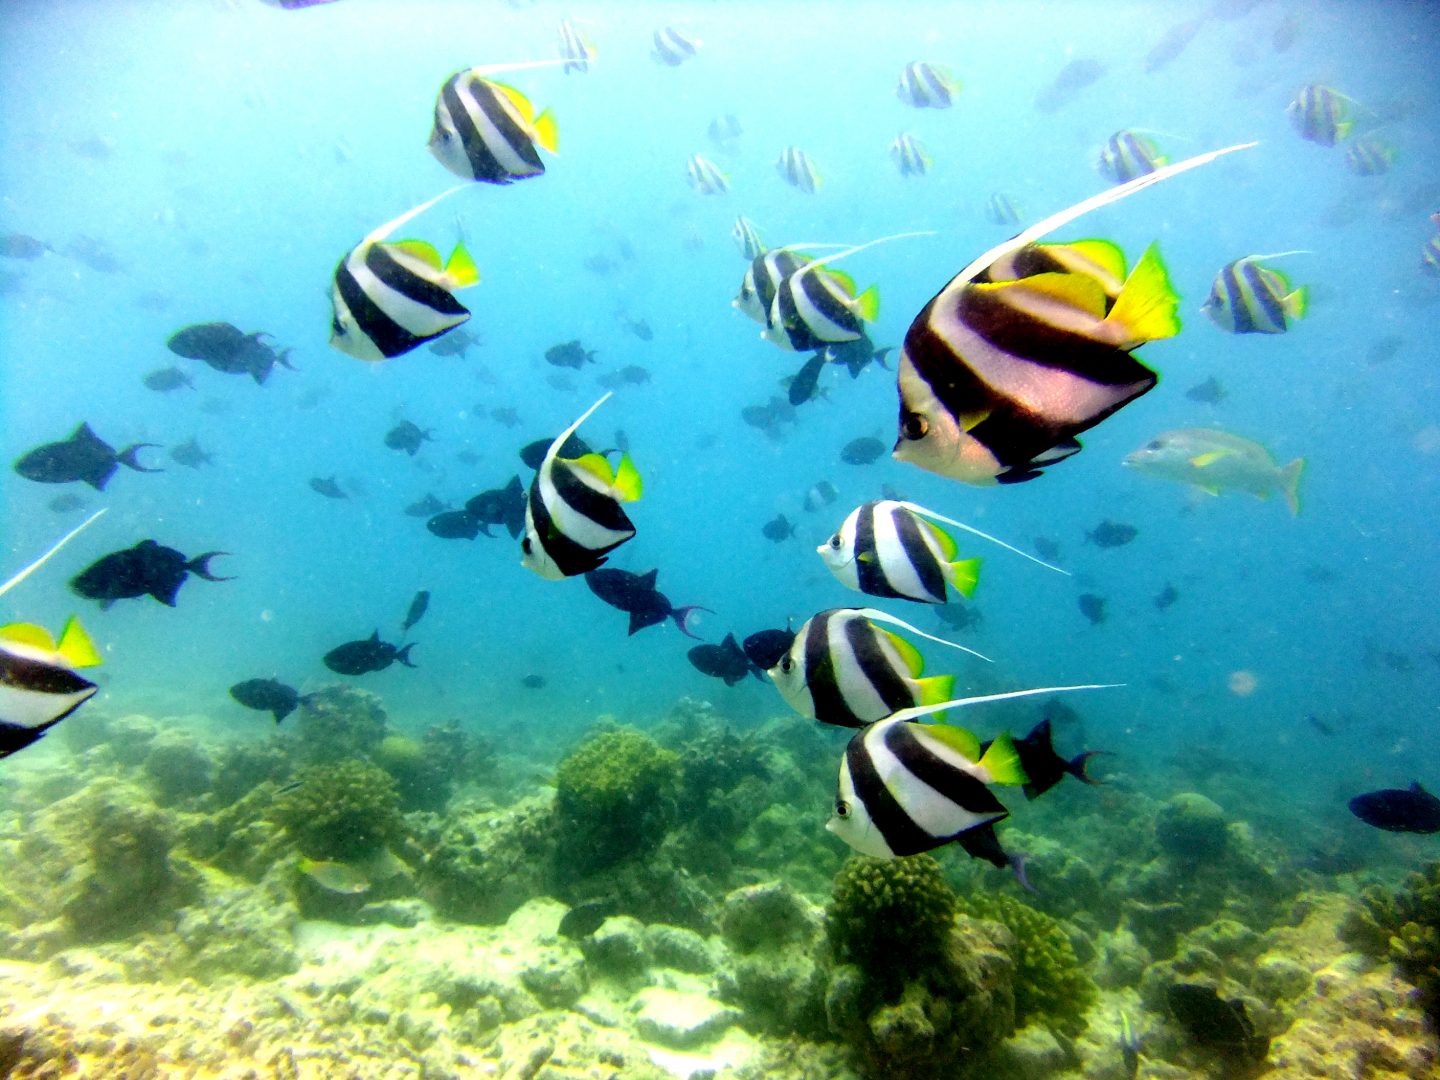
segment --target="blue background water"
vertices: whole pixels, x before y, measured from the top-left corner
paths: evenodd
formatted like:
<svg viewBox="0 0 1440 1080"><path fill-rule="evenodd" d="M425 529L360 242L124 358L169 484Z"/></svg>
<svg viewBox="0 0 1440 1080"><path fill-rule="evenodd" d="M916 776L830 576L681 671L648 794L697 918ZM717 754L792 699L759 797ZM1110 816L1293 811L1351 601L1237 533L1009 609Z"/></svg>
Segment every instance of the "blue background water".
<svg viewBox="0 0 1440 1080"><path fill-rule="evenodd" d="M419 671L396 668L363 679L403 724L458 717L489 733L521 728L558 747L602 711L644 721L684 694L705 695L743 722L785 709L768 684L727 688L694 672L671 625L625 638L624 616L599 604L580 581L546 582L521 569L511 540L440 541L400 510L429 490L456 504L518 471L517 447L560 430L599 396L594 374L641 363L654 381L620 389L583 430L602 445L623 427L647 486L632 515L640 531L610 565L659 574L673 601L710 606L701 631L712 642L864 599L835 584L810 549L882 485L1027 547L1036 535L1058 539L1073 581L989 550L977 599L984 625L956 636L995 659L985 666L927 645L932 671L959 670L975 690L1089 680L1129 684L1079 701L1091 743L1119 752L1116 768L1139 774L1172 755L1203 769L1197 747L1274 769L1256 793L1338 822L1343 792L1437 776L1437 665L1435 281L1421 277L1417 260L1440 202L1434 69L1440 21L1424 4L1304 4L1294 47L1276 54L1270 38L1292 7L1265 2L1239 18L1210 18L1182 57L1152 75L1142 71L1148 46L1202 4L656 4L340 3L292 13L253 3L15 2L4 11L1 228L45 238L58 252L2 268L19 279L0 300L5 454L11 459L88 421L112 445L198 438L217 464L194 472L163 459L163 475L120 474L88 503L111 511L42 574L3 599L0 615L56 625L76 609L108 655L98 707L208 716L227 731L267 733L269 719L235 706L225 689L238 679L275 674L307 689L332 680L319 657L378 626L390 641L416 589L433 590L432 611L412 634ZM1162 385L1087 435L1085 452L1028 486L970 489L885 459L865 469L839 463L838 448L858 434L894 438L895 388L886 372L825 373L830 399L803 406L794 432L776 443L739 420L742 406L766 401L804 358L778 351L729 305L745 267L727 233L741 212L768 241L858 242L902 230L936 231L857 255L847 268L884 297L876 344L898 344L914 312L974 255L1005 236L982 212L991 191L1006 191L1033 220L1103 189L1093 161L1105 137L1123 126L1151 129L1174 158L1253 138L1262 144L1099 213L1061 235L1113 237L1134 257L1156 237L1184 297L1184 334L1142 350ZM462 296L485 343L462 360L418 352L370 367L327 347L333 265L364 233L455 182L425 150L437 88L458 67L554 57L556 19L570 15L600 49L590 75L533 70L511 79L558 118L562 150L539 180L462 191L403 231L447 249L462 231L485 279ZM1214 423L1263 442L1280 461L1307 458L1301 517L1240 494L1212 500L1120 468L1126 452L1165 429ZM1311 315L1282 338L1228 337L1197 312L1217 268L1243 254L1301 248L1285 271L1315 289ZM186 582L174 612L146 599L101 612L63 587L90 560L147 536L192 554L219 547L230 583ZM1401 151L1388 177L1355 178L1337 150L1302 142L1284 114L1299 85L1315 80L1400 116L1382 131ZM274 334L301 371L277 370L264 388L170 355L163 342L179 326L212 319ZM5 568L19 567L78 519L45 508L58 491L3 472ZM965 85L953 110L915 111L893 95L902 65L918 58L947 64ZM1104 77L1054 113L1036 111L1033 98L1069 60L1086 56L1108 65ZM568 393L547 385L546 347L577 337L600 354ZM649 59L650 31L670 21L704 40L699 58L672 70ZM772 162L789 143L807 150L826 180L813 198L784 185ZM898 132L912 131L935 156L931 175L902 180L886 152ZM686 186L685 160L701 151L730 174L731 193L704 199ZM62 252L78 235L96 237L125 267L105 274ZM435 434L413 460L381 442L401 416ZM1113 551L1082 543L1104 517L1136 524L1139 539ZM156 395L140 379L173 362L191 372L198 390ZM712 145L705 126L732 111L745 129L730 151ZM759 531L780 510L802 523L798 540L774 546ZM1187 400L1183 391L1213 374L1230 393L1218 407ZM827 511L803 513L804 492L825 477L841 494ZM1075 605L1081 591L1108 597L1109 621L1092 627ZM335 473L353 497L325 501L306 482ZM1403 341L1393 360L1372 365L1366 350L1389 334ZM931 632L945 629L923 606L887 605ZM525 422L511 431L482 414L513 405ZM654 341L631 336L616 314L648 320ZM1237 670L1259 681L1248 698L1226 687ZM1168 581L1182 596L1165 612L1151 602ZM983 730L1006 721L998 709L969 717ZM531 671L550 680L538 693L518 686ZM614 266L600 275L581 264L599 254Z"/></svg>

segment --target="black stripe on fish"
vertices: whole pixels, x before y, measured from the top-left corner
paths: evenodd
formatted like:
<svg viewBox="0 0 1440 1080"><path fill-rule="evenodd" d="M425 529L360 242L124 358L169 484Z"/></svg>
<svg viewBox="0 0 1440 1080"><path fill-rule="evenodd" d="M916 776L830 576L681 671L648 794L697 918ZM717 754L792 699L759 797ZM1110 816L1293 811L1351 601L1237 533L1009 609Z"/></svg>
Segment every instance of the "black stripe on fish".
<svg viewBox="0 0 1440 1080"><path fill-rule="evenodd" d="M560 531L541 495L538 477L532 484L529 504L537 537L545 552L565 576L575 576L597 568L607 561L606 556L615 544L598 551L593 550L575 541Z"/></svg>
<svg viewBox="0 0 1440 1080"><path fill-rule="evenodd" d="M858 663L859 673L874 690L890 713L913 706L916 702L914 694L891 658L880 646L883 632L863 617L848 617L842 624L845 639Z"/></svg>
<svg viewBox="0 0 1440 1080"><path fill-rule="evenodd" d="M805 638L802 652L803 674L817 720L845 727L861 727L864 722L851 709L836 678L835 659L829 646L828 635L829 613L821 613L812 618L805 629Z"/></svg>
<svg viewBox="0 0 1440 1080"><path fill-rule="evenodd" d="M510 183L514 178L512 172L499 160L486 139L487 133L477 126L471 107L480 112L496 129L506 145L506 149L538 172L543 172L544 168L529 136L519 125L501 100L500 92L480 77L462 75L452 78L442 89L441 97L445 110L460 140L475 179L499 184ZM463 82L465 93L459 91Z"/></svg>
<svg viewBox="0 0 1440 1080"><path fill-rule="evenodd" d="M606 529L614 531L634 531L633 525L618 500L609 494L595 489L581 479L575 468L563 460L556 458L553 463L550 478L557 495L571 509Z"/></svg>
<svg viewBox="0 0 1440 1080"><path fill-rule="evenodd" d="M1285 314L1281 303L1265 274L1263 268L1255 263L1242 260L1239 269L1244 279L1248 292L1253 298L1254 308L1247 307L1247 311L1252 312L1258 310L1265 318L1268 325L1258 329L1282 331L1286 329Z"/></svg>
<svg viewBox="0 0 1440 1080"><path fill-rule="evenodd" d="M883 742L909 775L968 812L977 815L995 814L1003 816L1008 813L988 786L970 773L944 760L929 749L916 737L914 724L906 722L891 724L884 732Z"/></svg>
<svg viewBox="0 0 1440 1080"><path fill-rule="evenodd" d="M924 531L924 526L912 512L895 507L890 513L903 554L917 577L921 586L936 603L944 603L946 599L946 581L939 559L929 546Z"/></svg>
<svg viewBox="0 0 1440 1080"><path fill-rule="evenodd" d="M860 801L873 826L881 835L892 852L901 856L929 850L937 846L935 838L912 819L897 800L877 771L867 745L867 732L853 738L846 749L845 760L856 799Z"/></svg>

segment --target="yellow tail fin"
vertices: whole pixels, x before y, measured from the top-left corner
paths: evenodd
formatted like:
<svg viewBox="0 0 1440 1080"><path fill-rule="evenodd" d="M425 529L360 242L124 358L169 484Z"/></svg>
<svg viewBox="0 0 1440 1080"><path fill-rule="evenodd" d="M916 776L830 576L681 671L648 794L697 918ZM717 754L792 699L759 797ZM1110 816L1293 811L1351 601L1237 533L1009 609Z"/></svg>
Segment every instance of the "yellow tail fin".
<svg viewBox="0 0 1440 1080"><path fill-rule="evenodd" d="M639 472L628 454L624 454L616 470L614 481L614 489L617 497L623 501L635 501L641 498L643 494L643 483Z"/></svg>
<svg viewBox="0 0 1440 1080"><path fill-rule="evenodd" d="M1009 733L997 735L977 764L988 773L990 783L1005 785L1021 785L1029 782L1029 778L1021 764L1018 752Z"/></svg>
<svg viewBox="0 0 1440 1080"><path fill-rule="evenodd" d="M855 298L855 310L861 319L872 322L878 318L880 310L880 301L878 289L878 285L873 285Z"/></svg>
<svg viewBox="0 0 1440 1080"><path fill-rule="evenodd" d="M455 246L445 267L445 274L452 288L462 288L479 284L480 275L477 267L466 247L462 243Z"/></svg>
<svg viewBox="0 0 1440 1080"><path fill-rule="evenodd" d="M1302 286L1282 298L1281 302L1283 310L1287 317L1293 319L1303 317L1307 312L1309 296L1308 286Z"/></svg>
<svg viewBox="0 0 1440 1080"><path fill-rule="evenodd" d="M956 677L952 674L932 676L916 680L916 685L919 692L916 704L921 705L932 705L951 700ZM940 717L944 714L935 714Z"/></svg>
<svg viewBox="0 0 1440 1080"><path fill-rule="evenodd" d="M1156 244L1152 243L1127 279L1105 322L1124 328L1125 347L1132 347L1149 341L1171 337L1179 333L1181 326L1178 315L1179 297L1172 285Z"/></svg>
<svg viewBox="0 0 1440 1080"><path fill-rule="evenodd" d="M98 650L76 617L71 616L63 628L57 651L70 666L76 668L98 666L104 662Z"/></svg>
<svg viewBox="0 0 1440 1080"><path fill-rule="evenodd" d="M558 153L558 129L552 110L546 109L534 121L533 130L535 141L543 148L552 153Z"/></svg>
<svg viewBox="0 0 1440 1080"><path fill-rule="evenodd" d="M972 598L977 587L981 562L978 557L946 563L945 568L945 576L958 592L967 599Z"/></svg>
<svg viewBox="0 0 1440 1080"><path fill-rule="evenodd" d="M1293 516L1298 515L1301 507L1298 490L1299 484L1305 465L1305 459L1297 458L1285 466L1281 471L1281 491Z"/></svg>

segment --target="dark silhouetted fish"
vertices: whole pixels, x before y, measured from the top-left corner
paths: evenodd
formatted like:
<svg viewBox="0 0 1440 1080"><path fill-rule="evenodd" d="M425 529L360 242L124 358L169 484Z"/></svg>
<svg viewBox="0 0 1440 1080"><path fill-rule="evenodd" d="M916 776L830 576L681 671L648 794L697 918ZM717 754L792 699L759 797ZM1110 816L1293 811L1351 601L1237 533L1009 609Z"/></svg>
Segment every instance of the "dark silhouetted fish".
<svg viewBox="0 0 1440 1080"><path fill-rule="evenodd" d="M407 516L429 518L445 510L447 505L431 493L427 493L423 498L407 506L404 512Z"/></svg>
<svg viewBox="0 0 1440 1080"><path fill-rule="evenodd" d="M211 559L226 552L210 551L189 559L177 550L147 539L128 549L111 553L98 560L71 580L70 585L73 591L86 598L99 601L104 609L120 599L137 598L147 595L168 606L175 607L178 590L188 575L192 573L209 581L224 581L233 579L212 574L208 566Z"/></svg>
<svg viewBox="0 0 1440 1080"><path fill-rule="evenodd" d="M821 480L806 492L803 501L804 509L809 512L813 512L830 505L837 499L838 493L833 484L826 480Z"/></svg>
<svg viewBox="0 0 1440 1080"><path fill-rule="evenodd" d="M403 451L413 457L425 441L431 441L430 432L421 429L411 421L406 420L398 423L384 437L384 445L392 450Z"/></svg>
<svg viewBox="0 0 1440 1080"><path fill-rule="evenodd" d="M68 492L56 496L48 501L46 505L54 513L68 513L81 509L87 505L86 500L81 496L72 492Z"/></svg>
<svg viewBox="0 0 1440 1080"><path fill-rule="evenodd" d="M523 463L532 470L538 470L553 441L553 437L548 439L540 439L523 446L519 452ZM593 452L587 443L577 434L572 434L565 442L558 452L558 456L569 459L582 457Z"/></svg>
<svg viewBox="0 0 1440 1080"><path fill-rule="evenodd" d="M547 680L542 675L531 673L522 677L520 681L521 685L528 689L537 690L544 688L547 684Z"/></svg>
<svg viewBox="0 0 1440 1080"><path fill-rule="evenodd" d="M1087 775L1086 765L1090 758L1105 751L1085 751L1069 759L1061 757L1053 748L1051 720L1047 718L1039 722L1024 738L1014 738L1013 742L1028 780L1022 787L1027 799L1034 800L1058 784L1067 774L1091 786L1100 783ZM989 747L988 741L981 744L982 752Z"/></svg>
<svg viewBox="0 0 1440 1080"><path fill-rule="evenodd" d="M691 648L686 654L691 664L703 674L723 680L727 686L734 686L753 672L752 664L732 633L727 635L720 645L705 644Z"/></svg>
<svg viewBox="0 0 1440 1080"><path fill-rule="evenodd" d="M787 627L786 629L770 629L758 631L747 636L742 643L742 651L758 672L764 672L775 666L794 644L795 631Z"/></svg>
<svg viewBox="0 0 1440 1080"><path fill-rule="evenodd" d="M228 322L214 322L188 326L174 333L167 341L167 347L177 355L202 361L215 370L227 374L250 375L257 384L263 385L276 364L293 369L288 359L289 349L278 352L260 340L267 335L262 332L246 334Z"/></svg>
<svg viewBox="0 0 1440 1080"><path fill-rule="evenodd" d="M1223 386L1214 376L1210 377L1187 390L1185 395L1188 400L1214 405L1223 400L1227 395Z"/></svg>
<svg viewBox="0 0 1440 1080"><path fill-rule="evenodd" d="M653 340L653 332L647 321L643 319L632 319L627 317L622 321L628 331L641 340L648 342Z"/></svg>
<svg viewBox="0 0 1440 1080"><path fill-rule="evenodd" d="M417 666L410 662L409 655L414 643L407 644L400 648L379 639L378 629L367 639L348 642L330 650L322 660L330 670L342 675L355 676L384 670L397 661L403 665L412 668Z"/></svg>
<svg viewBox="0 0 1440 1080"><path fill-rule="evenodd" d="M171 366L153 371L144 377L143 383L147 388L157 392L168 393L183 387L194 389L194 383L186 373L177 367Z"/></svg>
<svg viewBox="0 0 1440 1080"><path fill-rule="evenodd" d="M1131 525L1105 519L1086 534L1087 541L1101 548L1113 548L1130 544L1138 535L1138 529Z"/></svg>
<svg viewBox="0 0 1440 1080"><path fill-rule="evenodd" d="M761 529L762 535L773 542L780 543L794 536L797 528L797 524L792 522L781 512L774 518L766 522Z"/></svg>
<svg viewBox="0 0 1440 1080"><path fill-rule="evenodd" d="M28 260L36 259L46 252L53 250L49 245L37 239L21 233L0 233L0 257Z"/></svg>
<svg viewBox="0 0 1440 1080"><path fill-rule="evenodd" d="M492 419L506 427L511 428L518 426L521 422L518 412L515 408L506 406L492 408L489 414Z"/></svg>
<svg viewBox="0 0 1440 1080"><path fill-rule="evenodd" d="M559 935L568 939L577 940L588 936L598 930L607 918L620 912L618 901L612 897L586 901L572 907L562 918L557 929Z"/></svg>
<svg viewBox="0 0 1440 1080"><path fill-rule="evenodd" d="M325 497L332 499L347 499L348 495L340 488L334 475L327 478L311 478L308 482L311 489Z"/></svg>
<svg viewBox="0 0 1440 1080"><path fill-rule="evenodd" d="M860 466L872 464L887 452L889 447L879 439L874 437L859 437L846 444L842 449L840 455L841 460L848 464Z"/></svg>
<svg viewBox="0 0 1440 1080"><path fill-rule="evenodd" d="M817 394L819 376L826 362L825 352L815 352L790 380L787 393L789 403L793 406L798 406L814 398Z"/></svg>
<svg viewBox="0 0 1440 1080"><path fill-rule="evenodd" d="M1061 548L1058 542L1051 538L1044 536L1036 536L1033 541L1033 545L1042 558L1051 563L1058 562L1061 552Z"/></svg>
<svg viewBox="0 0 1440 1080"><path fill-rule="evenodd" d="M671 618L682 633L693 638L699 637L690 630L690 622L696 612L710 610L697 605L676 606L655 587L659 569L640 575L614 568L599 568L587 572L584 576L587 584L593 593L604 602L630 615L628 634L632 635L644 628L661 623L667 618Z"/></svg>
<svg viewBox="0 0 1440 1080"><path fill-rule="evenodd" d="M204 465L214 464L212 455L202 449L198 443L198 438L193 437L169 450L169 457L175 462L186 467L197 469Z"/></svg>
<svg viewBox="0 0 1440 1080"><path fill-rule="evenodd" d="M518 539L524 530L526 495L521 479L516 474L505 487L484 491L467 501L465 509L475 520L487 536L491 535L487 526L504 526L513 538Z"/></svg>
<svg viewBox="0 0 1440 1080"><path fill-rule="evenodd" d="M1035 100L1035 108L1042 112L1054 112L1074 99L1081 91L1101 78L1107 71L1106 65L1097 60L1089 58L1077 58L1064 66L1050 83L1040 91Z"/></svg>
<svg viewBox="0 0 1440 1080"><path fill-rule="evenodd" d="M271 713L276 723L280 723L298 707L309 702L314 695L301 695L297 690L273 678L245 680L230 687L229 692L232 698L246 708Z"/></svg>
<svg viewBox="0 0 1440 1080"><path fill-rule="evenodd" d="M1270 1039L1256 1034L1245 1005L1241 999L1222 1000L1212 985L1177 983L1166 988L1166 999L1171 1015L1195 1042L1228 1057L1256 1063L1263 1062L1269 1052Z"/></svg>
<svg viewBox="0 0 1440 1080"><path fill-rule="evenodd" d="M427 612L430 600L430 594L428 590L419 590L413 598L402 624L402 633L407 634Z"/></svg>
<svg viewBox="0 0 1440 1080"><path fill-rule="evenodd" d="M1147 74L1159 70L1180 56L1203 25L1204 19L1198 17L1183 21L1171 27L1152 47L1146 55L1144 61L1144 69Z"/></svg>
<svg viewBox="0 0 1440 1080"><path fill-rule="evenodd" d="M446 357L453 356L465 356L471 347L482 344L482 337L461 326L430 342L426 348L435 355Z"/></svg>
<svg viewBox="0 0 1440 1080"><path fill-rule="evenodd" d="M596 351L584 349L578 339L555 345L546 350L545 358L548 363L557 366L578 369L588 362L593 363Z"/></svg>
<svg viewBox="0 0 1440 1080"><path fill-rule="evenodd" d="M428 519L425 526L432 534L443 539L460 539L475 540L481 531L481 523L465 509L442 512Z"/></svg>
<svg viewBox="0 0 1440 1080"><path fill-rule="evenodd" d="M1407 789L1383 789L1363 794L1350 800L1349 807L1353 814L1368 825L1388 831L1432 834L1440 831L1440 800L1416 781Z"/></svg>
<svg viewBox="0 0 1440 1080"><path fill-rule="evenodd" d="M851 341L828 344L825 351L826 358L831 362L841 364L847 368L853 380L872 362L889 370L884 358L893 351L893 347L877 348L862 328L861 337Z"/></svg>
<svg viewBox="0 0 1440 1080"><path fill-rule="evenodd" d="M1104 598L1094 594L1085 593L1079 596L1077 600L1078 607L1083 615L1089 620L1092 625L1097 625L1106 621L1106 602Z"/></svg>
<svg viewBox="0 0 1440 1080"><path fill-rule="evenodd" d="M1154 606L1159 610L1165 610L1176 602L1180 595L1177 589L1168 582L1152 601Z"/></svg>
<svg viewBox="0 0 1440 1080"><path fill-rule="evenodd" d="M138 463L135 455L139 449L159 445L150 443L135 443L118 452L96 435L87 423L82 422L67 440L42 445L28 452L15 463L15 471L24 478L41 483L64 483L83 481L97 490L103 490L120 465L141 472L159 472L164 470L146 468Z"/></svg>

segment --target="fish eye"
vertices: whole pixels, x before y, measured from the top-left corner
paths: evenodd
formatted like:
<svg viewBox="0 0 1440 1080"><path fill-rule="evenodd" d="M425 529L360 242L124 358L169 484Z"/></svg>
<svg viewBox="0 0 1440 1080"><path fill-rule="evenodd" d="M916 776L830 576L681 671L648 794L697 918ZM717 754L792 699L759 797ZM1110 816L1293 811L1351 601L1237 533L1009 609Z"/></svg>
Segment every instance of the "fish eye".
<svg viewBox="0 0 1440 1080"><path fill-rule="evenodd" d="M794 669L794 662L788 654L782 657L779 665L782 672L788 674Z"/></svg>
<svg viewBox="0 0 1440 1080"><path fill-rule="evenodd" d="M902 414L900 429L901 437L909 441L917 441L925 437L928 431L928 423L924 417L917 413L910 412Z"/></svg>
<svg viewBox="0 0 1440 1080"><path fill-rule="evenodd" d="M346 332L345 328L341 323L337 314L332 317L332 332L334 336L339 337L345 336Z"/></svg>
<svg viewBox="0 0 1440 1080"><path fill-rule="evenodd" d="M844 819L848 819L851 811L850 804L845 800L841 799L837 799L834 806L835 815L839 818Z"/></svg>
<svg viewBox="0 0 1440 1080"><path fill-rule="evenodd" d="M523 554L528 555L532 554L532 546L531 539L527 536L522 541L521 546Z"/></svg>
<svg viewBox="0 0 1440 1080"><path fill-rule="evenodd" d="M834 550L839 551L843 545L843 541L841 535L838 533L833 535L829 542L829 546Z"/></svg>
<svg viewBox="0 0 1440 1080"><path fill-rule="evenodd" d="M1162 441L1158 440L1153 440L1146 445L1146 450L1157 451L1163 448Z"/></svg>

